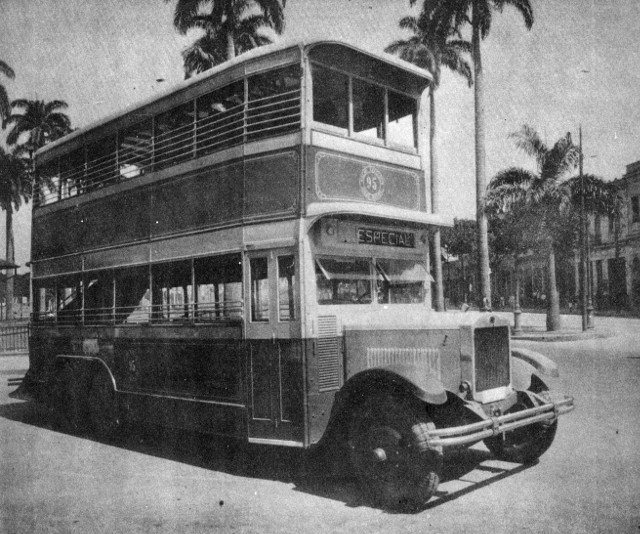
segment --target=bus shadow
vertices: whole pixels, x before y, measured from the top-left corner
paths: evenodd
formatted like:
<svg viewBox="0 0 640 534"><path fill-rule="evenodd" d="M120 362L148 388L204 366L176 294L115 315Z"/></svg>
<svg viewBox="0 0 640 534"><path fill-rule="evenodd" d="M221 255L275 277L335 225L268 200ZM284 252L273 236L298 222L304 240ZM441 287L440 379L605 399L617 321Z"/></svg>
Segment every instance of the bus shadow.
<svg viewBox="0 0 640 534"><path fill-rule="evenodd" d="M242 444L238 440L226 439L186 432L181 430L127 425L116 439L104 440L83 432L75 432L59 426L52 411L43 405L32 402L16 402L0 405L0 417L13 421L125 449L129 451L178 462L205 469L243 477L271 480L292 484L295 491L343 502L347 507L374 506L363 497L356 480L343 454L329 458L325 455L312 455L300 449L260 445ZM488 451L476 447L447 454L438 490L425 509L432 509L518 473L531 467L494 460Z"/></svg>

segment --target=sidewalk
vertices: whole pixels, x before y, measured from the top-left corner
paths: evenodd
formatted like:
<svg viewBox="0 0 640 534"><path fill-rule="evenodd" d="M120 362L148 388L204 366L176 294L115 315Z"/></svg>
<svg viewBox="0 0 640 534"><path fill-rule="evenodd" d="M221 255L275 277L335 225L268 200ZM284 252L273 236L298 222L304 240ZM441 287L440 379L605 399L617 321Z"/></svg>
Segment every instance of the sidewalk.
<svg viewBox="0 0 640 534"><path fill-rule="evenodd" d="M582 317L578 315L561 315L562 330L550 332L546 330L546 313L521 313L521 319L522 331L518 333L512 332L512 340L547 342L578 341L611 337L615 334L608 324L618 318L604 317L594 317L594 328L582 331ZM513 326L514 313L501 311L495 314L508 319Z"/></svg>

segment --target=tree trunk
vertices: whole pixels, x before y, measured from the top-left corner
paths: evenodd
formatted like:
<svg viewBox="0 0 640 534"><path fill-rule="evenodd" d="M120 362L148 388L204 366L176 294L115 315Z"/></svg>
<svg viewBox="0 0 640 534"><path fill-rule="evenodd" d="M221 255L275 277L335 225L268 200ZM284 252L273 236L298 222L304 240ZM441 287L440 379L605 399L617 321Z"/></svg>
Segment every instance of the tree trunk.
<svg viewBox="0 0 640 534"><path fill-rule="evenodd" d="M231 59L235 58L235 44L232 33L230 31L227 35L227 60L231 60Z"/></svg>
<svg viewBox="0 0 640 534"><path fill-rule="evenodd" d="M482 310L491 309L491 298L490 275L488 241L488 225L487 218L484 212L486 188L485 126L484 91L480 41L481 40L479 24L477 19L476 6L474 1L472 17L472 40L474 71L475 126L476 199L477 217L478 272L479 297L478 304Z"/></svg>
<svg viewBox="0 0 640 534"><path fill-rule="evenodd" d="M518 333L522 331L521 320L520 293L521 289L520 268L520 262L519 255L515 253L514 258L515 284L514 305L514 332Z"/></svg>
<svg viewBox="0 0 640 534"><path fill-rule="evenodd" d="M12 209L10 205L6 212L6 260L11 263L15 263L15 251L13 231ZM13 269L6 269L6 304L5 308L6 312L6 319L9 321L13 319L13 306L15 270Z"/></svg>
<svg viewBox="0 0 640 534"><path fill-rule="evenodd" d="M547 290L548 294L547 325L547 331L556 331L561 329L561 325L559 299L556 280L556 276L555 253L553 245L550 245L548 255L548 279Z"/></svg>
<svg viewBox="0 0 640 534"><path fill-rule="evenodd" d="M430 151L431 205L432 213L437 214L439 211L439 197L440 193L436 141L436 121L435 98L435 91L433 86L430 91L430 132L429 147ZM444 301L443 278L441 255L441 232L439 227L436 227L433 236L434 266L435 282L435 311L444 311Z"/></svg>

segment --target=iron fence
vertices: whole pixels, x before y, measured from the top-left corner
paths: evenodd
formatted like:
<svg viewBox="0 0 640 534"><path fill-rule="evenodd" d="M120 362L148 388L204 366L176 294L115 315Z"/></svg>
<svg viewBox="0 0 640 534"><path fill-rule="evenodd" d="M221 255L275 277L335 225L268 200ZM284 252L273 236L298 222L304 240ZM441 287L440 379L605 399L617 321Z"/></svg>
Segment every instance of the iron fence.
<svg viewBox="0 0 640 534"><path fill-rule="evenodd" d="M28 351L29 326L25 324L23 325L0 326L0 353L5 352L24 352Z"/></svg>

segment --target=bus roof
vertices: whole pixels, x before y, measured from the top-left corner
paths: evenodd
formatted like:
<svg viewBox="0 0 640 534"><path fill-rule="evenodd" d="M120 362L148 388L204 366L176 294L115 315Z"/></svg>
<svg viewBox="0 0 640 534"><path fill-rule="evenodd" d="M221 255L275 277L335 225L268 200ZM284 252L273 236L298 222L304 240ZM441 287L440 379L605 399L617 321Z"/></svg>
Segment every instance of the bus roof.
<svg viewBox="0 0 640 534"><path fill-rule="evenodd" d="M419 85L425 87L432 81L432 75L427 71L387 53L377 54L362 49L355 45L341 41L316 39L307 41L289 42L285 41L256 48L171 87L159 94L128 107L123 111L109 115L71 133L39 149L36 153L36 158L74 139L81 137L89 132L116 122L123 117L141 110L150 105L156 103L191 87L201 84L205 81L237 66L257 59L289 50L299 50L300 56L306 56L312 49L321 45L333 45L375 59L402 70L418 81Z"/></svg>

